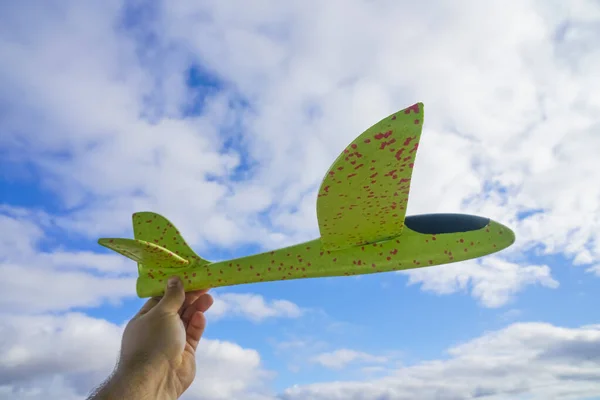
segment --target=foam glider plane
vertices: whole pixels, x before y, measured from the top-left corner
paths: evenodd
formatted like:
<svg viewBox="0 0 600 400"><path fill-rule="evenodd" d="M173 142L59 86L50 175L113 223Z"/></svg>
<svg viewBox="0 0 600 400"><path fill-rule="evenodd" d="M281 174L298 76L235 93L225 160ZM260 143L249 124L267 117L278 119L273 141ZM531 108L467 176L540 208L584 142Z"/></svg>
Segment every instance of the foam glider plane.
<svg viewBox="0 0 600 400"><path fill-rule="evenodd" d="M349 276L433 266L477 258L503 250L514 243L515 235L511 229L488 218L464 214L431 214L406 216L412 173L423 126L424 108L422 103L417 103L385 118L367 130L346 147L326 173L318 193L317 214L321 238L289 247L226 261L210 262L198 256L186 243L176 228L166 218L151 212L141 212L133 214L134 239L116 238L101 238L98 243L137 262L139 275L135 289L139 297L158 296L164 294L165 280L175 274L182 279L186 291L258 282L337 276Z"/></svg>

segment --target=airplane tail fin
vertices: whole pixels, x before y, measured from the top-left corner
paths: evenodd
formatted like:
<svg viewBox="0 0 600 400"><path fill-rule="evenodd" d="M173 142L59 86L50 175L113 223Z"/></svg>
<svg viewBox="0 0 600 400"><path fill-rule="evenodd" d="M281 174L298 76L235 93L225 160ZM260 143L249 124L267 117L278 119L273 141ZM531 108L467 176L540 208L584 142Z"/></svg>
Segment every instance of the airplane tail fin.
<svg viewBox="0 0 600 400"><path fill-rule="evenodd" d="M116 238L102 238L98 240L99 244L127 257L137 262L140 275L150 270L161 270L184 267L193 264L200 266L210 264L210 262L198 256L187 244L173 224L161 215L150 212L137 212L133 216L134 239Z"/></svg>
<svg viewBox="0 0 600 400"><path fill-rule="evenodd" d="M162 247L169 250L178 256L201 265L210 263L206 260L200 257L190 248L174 225L164 217L158 214L150 212L139 212L132 215L132 219L135 239L145 241Z"/></svg>

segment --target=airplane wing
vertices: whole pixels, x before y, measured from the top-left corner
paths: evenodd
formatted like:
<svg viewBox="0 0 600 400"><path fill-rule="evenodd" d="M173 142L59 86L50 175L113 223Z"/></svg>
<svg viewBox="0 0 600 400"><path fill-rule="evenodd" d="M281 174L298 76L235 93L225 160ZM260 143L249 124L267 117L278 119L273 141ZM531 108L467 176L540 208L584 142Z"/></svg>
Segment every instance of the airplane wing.
<svg viewBox="0 0 600 400"><path fill-rule="evenodd" d="M318 194L317 214L323 249L333 250L366 244L400 235L403 229L410 188L412 173L423 124L424 111L422 103L417 103L382 120L370 128L353 141L334 162L324 178Z"/></svg>

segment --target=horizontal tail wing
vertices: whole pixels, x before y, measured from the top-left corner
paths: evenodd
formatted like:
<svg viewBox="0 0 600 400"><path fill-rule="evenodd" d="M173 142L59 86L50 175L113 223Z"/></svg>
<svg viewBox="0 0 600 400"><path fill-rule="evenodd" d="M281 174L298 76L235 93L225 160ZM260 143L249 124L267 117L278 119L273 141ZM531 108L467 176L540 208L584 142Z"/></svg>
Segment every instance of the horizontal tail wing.
<svg viewBox="0 0 600 400"><path fill-rule="evenodd" d="M161 246L145 241L135 239L113 238L103 238L98 241L99 244L127 257L148 268L165 268L180 267L188 265L190 261Z"/></svg>

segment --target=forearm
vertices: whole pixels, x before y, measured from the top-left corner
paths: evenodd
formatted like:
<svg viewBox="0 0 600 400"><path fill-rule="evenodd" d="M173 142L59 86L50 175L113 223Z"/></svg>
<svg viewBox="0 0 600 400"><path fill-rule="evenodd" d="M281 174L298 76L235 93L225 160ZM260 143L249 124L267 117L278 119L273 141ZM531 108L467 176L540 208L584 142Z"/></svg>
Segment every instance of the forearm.
<svg viewBox="0 0 600 400"><path fill-rule="evenodd" d="M128 369L118 368L103 384L90 395L87 400L115 400L119 399L136 400L176 400L177 396L170 394L171 391L164 379L162 379L165 375L153 373L139 369Z"/></svg>

